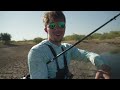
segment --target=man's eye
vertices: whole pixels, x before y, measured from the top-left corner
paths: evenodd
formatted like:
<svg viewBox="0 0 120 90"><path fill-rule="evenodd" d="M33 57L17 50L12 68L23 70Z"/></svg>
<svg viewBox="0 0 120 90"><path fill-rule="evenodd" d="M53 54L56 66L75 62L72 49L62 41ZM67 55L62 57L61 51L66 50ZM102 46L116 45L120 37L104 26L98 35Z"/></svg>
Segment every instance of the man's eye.
<svg viewBox="0 0 120 90"><path fill-rule="evenodd" d="M55 27L55 25L50 25L50 29L54 29Z"/></svg>
<svg viewBox="0 0 120 90"><path fill-rule="evenodd" d="M61 28L64 28L65 26L66 25L61 25Z"/></svg>

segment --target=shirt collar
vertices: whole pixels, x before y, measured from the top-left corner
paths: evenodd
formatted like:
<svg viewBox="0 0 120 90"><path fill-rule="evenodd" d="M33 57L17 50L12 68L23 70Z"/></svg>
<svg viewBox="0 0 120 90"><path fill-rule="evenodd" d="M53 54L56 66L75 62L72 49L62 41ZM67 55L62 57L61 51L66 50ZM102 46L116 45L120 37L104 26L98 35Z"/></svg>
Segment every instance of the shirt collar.
<svg viewBox="0 0 120 90"><path fill-rule="evenodd" d="M48 40L47 39L47 44L51 45L53 48L61 48L63 46L61 45L59 46L54 44Z"/></svg>

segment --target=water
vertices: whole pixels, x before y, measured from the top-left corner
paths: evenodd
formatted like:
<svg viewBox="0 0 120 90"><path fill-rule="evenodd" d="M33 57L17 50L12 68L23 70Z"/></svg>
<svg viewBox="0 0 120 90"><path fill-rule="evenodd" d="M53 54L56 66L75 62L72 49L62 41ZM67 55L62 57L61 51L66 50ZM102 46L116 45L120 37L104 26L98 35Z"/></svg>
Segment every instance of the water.
<svg viewBox="0 0 120 90"><path fill-rule="evenodd" d="M100 55L103 57L105 63L111 67L111 70L112 74L111 79L120 79L120 52L118 53L104 53Z"/></svg>

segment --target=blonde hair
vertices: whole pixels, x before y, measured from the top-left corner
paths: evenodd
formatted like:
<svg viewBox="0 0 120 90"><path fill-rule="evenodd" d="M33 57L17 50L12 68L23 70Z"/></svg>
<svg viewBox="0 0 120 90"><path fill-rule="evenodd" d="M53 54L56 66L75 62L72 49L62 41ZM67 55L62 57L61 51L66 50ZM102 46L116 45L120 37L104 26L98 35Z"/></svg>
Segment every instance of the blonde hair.
<svg viewBox="0 0 120 90"><path fill-rule="evenodd" d="M64 13L61 11L48 11L44 13L43 22L45 25L46 26L49 22L51 19L64 19L65 23L66 21L66 19Z"/></svg>

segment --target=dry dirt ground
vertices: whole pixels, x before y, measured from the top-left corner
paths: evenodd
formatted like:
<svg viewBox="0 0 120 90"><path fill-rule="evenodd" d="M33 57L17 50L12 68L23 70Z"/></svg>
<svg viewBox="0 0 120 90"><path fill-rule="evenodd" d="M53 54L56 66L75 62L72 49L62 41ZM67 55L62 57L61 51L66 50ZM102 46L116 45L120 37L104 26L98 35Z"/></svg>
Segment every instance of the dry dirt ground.
<svg viewBox="0 0 120 90"><path fill-rule="evenodd" d="M30 49L33 45L32 44L30 45L20 45L8 46L4 46L0 47L0 79L19 79L21 78L28 73L27 59L27 55ZM76 47L90 51L92 51L99 54L106 52L110 52L119 48L120 48L120 40L109 40L105 41L84 41L78 45ZM70 70L74 75L73 79L94 79L95 74L96 70L95 66L94 66L89 62L84 62L72 60L72 61L69 68L70 68ZM74 42L68 42L71 43L76 43Z"/></svg>

